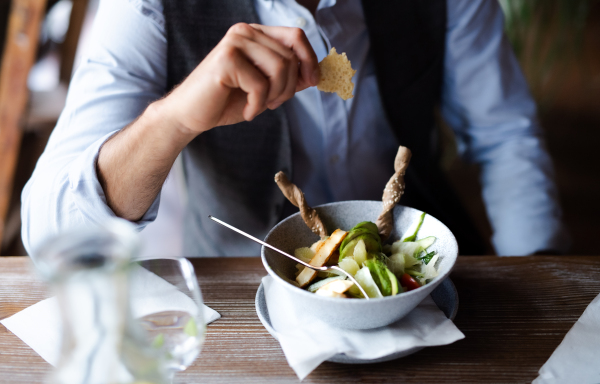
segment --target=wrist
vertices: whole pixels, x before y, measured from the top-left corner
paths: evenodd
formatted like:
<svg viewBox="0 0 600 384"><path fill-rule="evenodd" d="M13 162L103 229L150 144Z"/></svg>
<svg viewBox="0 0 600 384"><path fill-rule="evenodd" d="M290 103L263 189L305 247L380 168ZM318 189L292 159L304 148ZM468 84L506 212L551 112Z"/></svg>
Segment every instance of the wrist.
<svg viewBox="0 0 600 384"><path fill-rule="evenodd" d="M165 102L165 99L161 99L150 104L144 114L145 118L149 119L151 125L158 128L165 136L166 139L173 142L173 144L183 148L198 135L198 132L193 131L180 122L180 120L176 118L177 113Z"/></svg>

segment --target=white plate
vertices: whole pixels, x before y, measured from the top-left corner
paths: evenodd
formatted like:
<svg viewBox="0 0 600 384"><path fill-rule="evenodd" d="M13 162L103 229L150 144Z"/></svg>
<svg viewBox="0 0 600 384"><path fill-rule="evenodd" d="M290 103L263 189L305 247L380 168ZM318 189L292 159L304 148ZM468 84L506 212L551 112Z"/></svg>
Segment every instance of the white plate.
<svg viewBox="0 0 600 384"><path fill-rule="evenodd" d="M430 294L432 298L441 311L442 310L447 317L452 320L454 319L458 310L459 298L455 286L448 277ZM395 353L375 359L369 360L353 358L349 357L344 354L339 354L335 355L326 361L348 364L366 364L377 363L392 360L412 354L422 349L424 347L416 347L408 350ZM262 282L257 291L255 302L256 312L261 322L272 336L277 339L276 333L271 324L265 298Z"/></svg>

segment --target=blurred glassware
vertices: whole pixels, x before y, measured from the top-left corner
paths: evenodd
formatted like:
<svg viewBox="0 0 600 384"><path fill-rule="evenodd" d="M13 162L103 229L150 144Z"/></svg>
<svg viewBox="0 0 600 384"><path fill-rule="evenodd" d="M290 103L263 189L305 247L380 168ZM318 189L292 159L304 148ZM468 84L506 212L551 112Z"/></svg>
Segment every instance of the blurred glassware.
<svg viewBox="0 0 600 384"><path fill-rule="evenodd" d="M194 271L193 265L186 258L172 257L164 257L159 259L147 259L136 263L144 270L136 271L144 274L134 281L143 281L145 285L137 287L131 291L133 305L144 305L138 309L134 307L134 312L141 323L143 328L152 347L159 351L168 373L168 377L172 380L175 373L186 369L195 359L199 354L205 337L206 325L202 310L202 297Z"/></svg>
<svg viewBox="0 0 600 384"><path fill-rule="evenodd" d="M160 353L152 348L139 322L134 320L130 307L130 298L127 293L130 289L130 272L135 265L130 262L140 250L138 236L134 227L124 220L114 219L93 228L84 228L64 233L46 242L32 257L40 271L50 282L56 293L62 317L62 332L61 359L49 378L49 382L65 384L100 383L164 383L168 381Z"/></svg>

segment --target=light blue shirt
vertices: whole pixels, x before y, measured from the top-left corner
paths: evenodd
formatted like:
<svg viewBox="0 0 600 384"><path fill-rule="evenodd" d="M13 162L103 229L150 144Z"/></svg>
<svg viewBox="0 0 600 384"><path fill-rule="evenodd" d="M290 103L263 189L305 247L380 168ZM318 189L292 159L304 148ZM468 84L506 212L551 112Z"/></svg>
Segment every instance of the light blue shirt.
<svg viewBox="0 0 600 384"><path fill-rule="evenodd" d="M442 103L443 116L456 134L461 155L468 160L481 164L484 201L494 232L492 241L499 255L524 255L546 249L565 250L568 242L562 223L552 168L536 117L536 109L517 61L503 32L503 17L499 4L490 0L448 0L447 36ZM108 137L129 124L153 101L166 93L166 37L160 0L102 0L96 17L92 40L84 61L73 76L65 108L32 177L22 194L23 242L29 252L47 237L69 228L98 222L114 214L108 206L95 169L99 149ZM284 104L291 128L294 180L303 190L311 205L350 199L380 199L385 184L393 172L393 160L399 144L386 120L376 82L368 35L359 0L321 0L314 19L310 12L292 0L255 0L255 6L262 24L303 28L320 61L332 46L347 55L356 70L354 98L344 101L335 95L320 92L313 87L298 93ZM140 230L155 218L159 202L159 197L138 223Z"/></svg>

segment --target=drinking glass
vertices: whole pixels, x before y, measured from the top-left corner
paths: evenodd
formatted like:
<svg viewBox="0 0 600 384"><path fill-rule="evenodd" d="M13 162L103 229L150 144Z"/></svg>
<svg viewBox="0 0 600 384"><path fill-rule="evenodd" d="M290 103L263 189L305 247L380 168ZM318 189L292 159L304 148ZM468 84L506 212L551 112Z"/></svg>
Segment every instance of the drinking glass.
<svg viewBox="0 0 600 384"><path fill-rule="evenodd" d="M61 356L56 367L46 381L53 384L160 383L167 383L166 372L161 354L151 347L143 330L133 316L130 297L133 286L141 284L140 280L131 281L137 266L131 262L138 255L139 239L136 229L128 222L118 219L110 219L89 227L83 226L62 232L47 241L31 255L38 269L51 285L56 295L56 301L61 317ZM136 301L137 307L146 306L144 302Z"/></svg>
<svg viewBox="0 0 600 384"><path fill-rule="evenodd" d="M51 238L32 255L38 269L51 284L56 294L62 321L61 357L56 369L51 374L48 381L54 384L96 384L117 383L121 384L144 383L161 384L172 381L175 373L186 369L198 355L204 340L205 331L202 298L192 264L187 259L171 257L147 260L138 260L140 242L136 229L128 222L118 219L109 219L95 226L75 228Z"/></svg>
<svg viewBox="0 0 600 384"><path fill-rule="evenodd" d="M148 341L155 350L161 355L164 366L168 373L168 378L172 381L175 373L185 370L195 359L199 355L205 336L206 325L203 313L202 297L194 271L193 265L186 258L170 257L162 257L137 261L131 272L131 281L130 298L133 314L145 332Z"/></svg>

